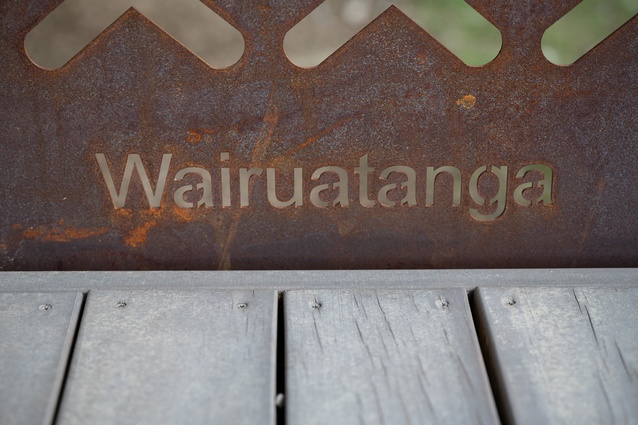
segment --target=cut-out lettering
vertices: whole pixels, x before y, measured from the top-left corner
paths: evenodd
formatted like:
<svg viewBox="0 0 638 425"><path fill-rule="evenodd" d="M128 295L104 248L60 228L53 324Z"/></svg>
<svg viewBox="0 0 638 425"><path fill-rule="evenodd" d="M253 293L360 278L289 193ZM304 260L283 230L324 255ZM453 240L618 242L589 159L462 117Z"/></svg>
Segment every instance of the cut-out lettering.
<svg viewBox="0 0 638 425"><path fill-rule="evenodd" d="M97 152L96 158L114 206L117 209L124 208L134 168L136 170L141 182L149 204L150 208L159 208L161 203L162 198L172 156L172 154L165 154L163 155L155 190L153 189L139 154L129 154L127 160L120 187L119 194L116 188L105 155Z"/></svg>
<svg viewBox="0 0 638 425"><path fill-rule="evenodd" d="M322 208L335 207L348 208L358 196L360 207L368 209L378 204L386 209L400 211L402 206L417 207L424 204L427 208L459 207L465 203L471 217L480 222L490 222L502 216L507 207L509 181L514 185L511 204L518 208L540 204L547 207L554 205L553 192L554 172L548 164L533 164L521 166L515 174L509 175L507 166L479 166L473 172L446 165L437 168L423 164L419 167L400 165L385 166L379 173L371 166L368 154L360 156L356 167L324 165L313 170L308 181L304 181L304 168L298 167L283 177L277 186L277 168L265 168L265 186L263 174L264 168L258 167L231 169L229 152L222 152L213 168L187 167L176 171L170 169L172 154L163 154L156 183L151 182L139 154L128 155L119 191L117 189L105 155L99 152L96 157L105 185L115 208L124 208L134 170L138 175L150 208L160 208L167 182L169 172L176 172L173 181L183 183L169 186L176 207L191 209L204 206L203 210L214 207L229 208L234 206L230 201L239 196L239 208L262 207L250 203L254 192L266 190L267 203L273 208L304 207L306 198L313 207ZM438 193L447 201L437 201L434 194L437 178L451 178L452 182L444 187L451 189L446 193ZM350 184L354 176L358 176L358 194ZM213 192L214 181L220 182L220 192ZM470 176L466 187L462 186L464 173ZM262 200L263 196L256 195L255 200ZM468 204L468 199L478 206ZM283 200L279 196L289 197Z"/></svg>

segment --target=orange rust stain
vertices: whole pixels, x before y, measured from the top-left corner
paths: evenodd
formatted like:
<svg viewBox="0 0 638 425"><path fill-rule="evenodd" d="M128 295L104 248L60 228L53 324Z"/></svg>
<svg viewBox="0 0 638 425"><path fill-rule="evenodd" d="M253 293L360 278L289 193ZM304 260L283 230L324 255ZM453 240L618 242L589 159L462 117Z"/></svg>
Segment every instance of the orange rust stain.
<svg viewBox="0 0 638 425"><path fill-rule="evenodd" d="M228 231L226 238L224 242L221 258L218 264L218 270L231 270L230 247L235 236L241 219L242 212L240 211L234 215L233 220ZM251 188L249 188L249 192L251 192Z"/></svg>
<svg viewBox="0 0 638 425"><path fill-rule="evenodd" d="M188 134L187 139L189 143L194 144L196 144L200 142L201 140L201 136L200 134L192 130L188 132Z"/></svg>
<svg viewBox="0 0 638 425"><path fill-rule="evenodd" d="M140 220L147 221L159 218L167 214L162 209L133 210L129 209L111 209L111 220L115 226L134 226L130 223L138 223Z"/></svg>
<svg viewBox="0 0 638 425"><path fill-rule="evenodd" d="M154 208L152 209L142 210L139 215L147 220L151 218L160 218L164 215L165 215L163 208Z"/></svg>
<svg viewBox="0 0 638 425"><path fill-rule="evenodd" d="M13 224L12 227L13 230L20 230L22 229L22 225L20 224Z"/></svg>
<svg viewBox="0 0 638 425"><path fill-rule="evenodd" d="M423 53L417 56L417 57L419 64L423 65L426 62L427 58L427 54L425 53Z"/></svg>
<svg viewBox="0 0 638 425"><path fill-rule="evenodd" d="M354 118L350 117L338 121L336 124L321 132L309 138L295 148L287 152L284 156L288 157L296 153L302 149L312 144L325 135L344 125L353 120Z"/></svg>
<svg viewBox="0 0 638 425"><path fill-rule="evenodd" d="M269 103L263 120L264 124L260 131L252 153L251 162L251 167L254 167L264 156L271 142L274 131L278 123L279 117L278 108L274 101L274 90L270 95ZM218 264L218 269L223 270L230 270L231 265L230 254L230 247L235 236L241 219L242 212L240 210L234 218L225 240L220 260ZM249 181L249 198L253 191L254 180Z"/></svg>
<svg viewBox="0 0 638 425"><path fill-rule="evenodd" d="M218 269L221 270L232 270L231 262L230 258L226 257L224 257L221 261Z"/></svg>
<svg viewBox="0 0 638 425"><path fill-rule="evenodd" d="M236 129L233 127L229 127L222 126L214 128L202 128L190 129L187 134L187 141L190 143L195 145L201 142L203 136L210 136L216 134L225 129L230 130Z"/></svg>
<svg viewBox="0 0 638 425"><path fill-rule="evenodd" d="M178 206L174 206L173 209L173 214L179 219L183 221L191 222L195 220L195 215L194 213L195 209L185 209Z"/></svg>
<svg viewBox="0 0 638 425"><path fill-rule="evenodd" d="M260 131L252 155L251 162L251 166L255 166L265 154L270 143L279 118L277 106L274 104L271 95L271 103L269 106L263 119L264 125Z"/></svg>
<svg viewBox="0 0 638 425"><path fill-rule="evenodd" d="M23 231L23 237L30 239L39 239L51 242L66 242L79 239L85 239L90 237L97 236L107 233L109 229L104 227L87 229L83 228L67 227L66 228L60 227L40 227L36 228L33 228Z"/></svg>
<svg viewBox="0 0 638 425"><path fill-rule="evenodd" d="M467 109L470 109L475 106L476 101L476 97L470 94L464 96L460 99L456 101L456 105L462 106Z"/></svg>
<svg viewBox="0 0 638 425"><path fill-rule="evenodd" d="M157 220L151 220L136 228L127 234L124 240L125 244L126 244L132 247L136 247L146 242L147 236L148 231L157 225Z"/></svg>
<svg viewBox="0 0 638 425"><path fill-rule="evenodd" d="M131 217L132 213L132 210L130 209L126 209L120 208L122 209L115 209L113 210L116 215L124 217Z"/></svg>

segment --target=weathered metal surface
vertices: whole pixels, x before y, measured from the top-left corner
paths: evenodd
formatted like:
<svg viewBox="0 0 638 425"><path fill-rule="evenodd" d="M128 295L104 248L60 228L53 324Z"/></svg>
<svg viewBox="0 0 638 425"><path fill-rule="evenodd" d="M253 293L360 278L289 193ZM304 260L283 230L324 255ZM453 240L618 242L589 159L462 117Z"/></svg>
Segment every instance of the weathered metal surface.
<svg viewBox="0 0 638 425"><path fill-rule="evenodd" d="M635 184L638 124L638 42L636 17L571 67L558 67L544 60L539 43L544 30L568 11L577 1L467 1L501 31L504 45L499 56L483 68L469 68L396 9L391 8L316 69L299 69L286 60L282 46L284 34L321 1L203 1L245 35L246 51L239 63L225 70L213 70L139 14L131 10L63 68L49 72L35 67L24 53L23 38L60 0L5 1L0 6L0 94L0 164L0 268L10 270L61 269L177 269L634 266L638 265L638 188ZM139 154L154 191L165 158L165 189L147 197L135 170L126 201L112 201L103 170L108 169L118 193L129 154ZM399 165L413 168L417 175L414 205L385 206L406 197L406 189L388 191L387 201L377 194L385 184L406 180L404 173L391 173L387 181L379 178L385 168ZM183 208L205 195L205 190L173 198L181 186L203 182L195 173L173 180L185 167L201 167L212 174L212 207ZM276 171L278 199L287 201L293 194L293 168L302 168L303 205L275 209L267 198L266 167ZM428 206L427 167L456 166L462 178L459 206L453 206L451 175L438 176L433 206ZM336 179L333 172L312 181L313 172L323 166L343 167L349 180L340 190L327 190L312 198L313 187ZM545 189L538 186L541 173L532 171L524 177L536 183L527 191L516 174L524 167L535 163L549 167L554 175ZM239 168L262 167L263 172L241 188ZM224 167L229 167L231 190L223 208ZM502 192L492 167L500 167L509 182ZM483 165L488 170L472 191L472 174ZM501 197L498 202L482 207L476 201ZM370 178L367 196L360 190L364 176ZM240 191L251 205L240 208ZM339 191L342 204L331 206ZM371 172L360 162L366 154Z"/></svg>
<svg viewBox="0 0 638 425"><path fill-rule="evenodd" d="M89 294L56 424L63 425L100 424L232 424L275 424L275 365L277 294L273 291L212 291L204 289L197 291L94 291Z"/></svg>
<svg viewBox="0 0 638 425"><path fill-rule="evenodd" d="M638 424L638 313L635 306L638 301L638 288L520 288L479 288L474 295L477 305L477 317L486 336L487 356L494 366L494 383L501 400L500 411L506 423L527 424Z"/></svg>

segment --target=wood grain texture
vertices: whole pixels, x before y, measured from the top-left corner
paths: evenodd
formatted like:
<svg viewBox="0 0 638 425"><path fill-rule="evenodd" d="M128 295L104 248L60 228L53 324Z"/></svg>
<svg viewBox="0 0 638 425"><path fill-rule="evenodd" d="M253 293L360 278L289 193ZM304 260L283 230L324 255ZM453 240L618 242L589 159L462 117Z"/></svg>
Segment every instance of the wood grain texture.
<svg viewBox="0 0 638 425"><path fill-rule="evenodd" d="M60 425L143 424L274 424L276 324L276 293L271 291L141 291L96 291L89 294L58 421Z"/></svg>
<svg viewBox="0 0 638 425"><path fill-rule="evenodd" d="M331 424L494 424L498 421L468 306L466 292L460 289L413 291L355 291L333 290L293 291L285 293L286 391L287 422L292 425Z"/></svg>
<svg viewBox="0 0 638 425"><path fill-rule="evenodd" d="M18 294L0 293L0 425L36 424L52 425L59 398L59 393L65 374L83 298L82 294L74 293L24 293Z"/></svg>
<svg viewBox="0 0 638 425"><path fill-rule="evenodd" d="M638 288L479 288L475 294L481 325L488 341L491 360L496 366L497 376L504 413L511 424L638 424L638 302Z"/></svg>

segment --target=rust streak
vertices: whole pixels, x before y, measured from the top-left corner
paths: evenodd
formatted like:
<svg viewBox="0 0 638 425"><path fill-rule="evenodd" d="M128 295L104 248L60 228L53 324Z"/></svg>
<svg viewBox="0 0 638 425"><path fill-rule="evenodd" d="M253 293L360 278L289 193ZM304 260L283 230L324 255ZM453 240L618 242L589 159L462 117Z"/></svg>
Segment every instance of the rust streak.
<svg viewBox="0 0 638 425"><path fill-rule="evenodd" d="M90 237L97 236L107 233L109 229L104 227L96 228L57 227L37 227L23 231L23 236L28 239L37 239L50 242L67 242L80 239L85 239Z"/></svg>
<svg viewBox="0 0 638 425"><path fill-rule="evenodd" d="M273 133L279 119L277 106L273 104L272 97L271 102L267 110L263 121L265 125L262 128L256 142L251 159L251 167L256 166L264 155L271 141Z"/></svg>
<svg viewBox="0 0 638 425"><path fill-rule="evenodd" d="M220 132L222 129L222 127L215 128L204 128L190 129L187 134L187 138L188 142L194 145L198 144L202 139L202 135L213 135Z"/></svg>
<svg viewBox="0 0 638 425"><path fill-rule="evenodd" d="M353 120L353 117L349 117L338 121L337 123L325 130L307 139L302 143L295 148L289 151L285 156L288 157L294 154L317 141L319 139L329 133Z"/></svg>
<svg viewBox="0 0 638 425"><path fill-rule="evenodd" d="M256 141L251 158L250 167L256 166L266 153L267 149L271 142L273 133L279 119L278 109L274 102L273 96L274 92L271 92L269 103L266 113L263 120L264 124L261 129ZM218 269L223 270L231 270L230 256L229 255L230 247L235 236L241 219L242 213L240 209L236 214L224 242L223 251L218 265ZM254 181L251 179L249 183L249 198L253 191Z"/></svg>
<svg viewBox="0 0 638 425"><path fill-rule="evenodd" d="M116 217L121 218L130 218L132 215L132 210L130 209L122 208L120 209L114 209L112 212Z"/></svg>
<svg viewBox="0 0 638 425"><path fill-rule="evenodd" d="M193 222L195 218L194 212L197 210L191 209L185 209L175 206L172 211L174 215L178 220L188 222Z"/></svg>
<svg viewBox="0 0 638 425"><path fill-rule="evenodd" d="M134 229L127 234L124 240L125 244L132 247L136 247L146 242L148 231L157 225L157 220L151 220Z"/></svg>
<svg viewBox="0 0 638 425"><path fill-rule="evenodd" d="M591 208L586 221L582 230L580 239L578 252L579 254L583 252L587 241L589 237L594 221L596 218L598 213L597 208ZM605 186L605 180L602 176L598 181L596 199L594 203L596 205L601 201Z"/></svg>

